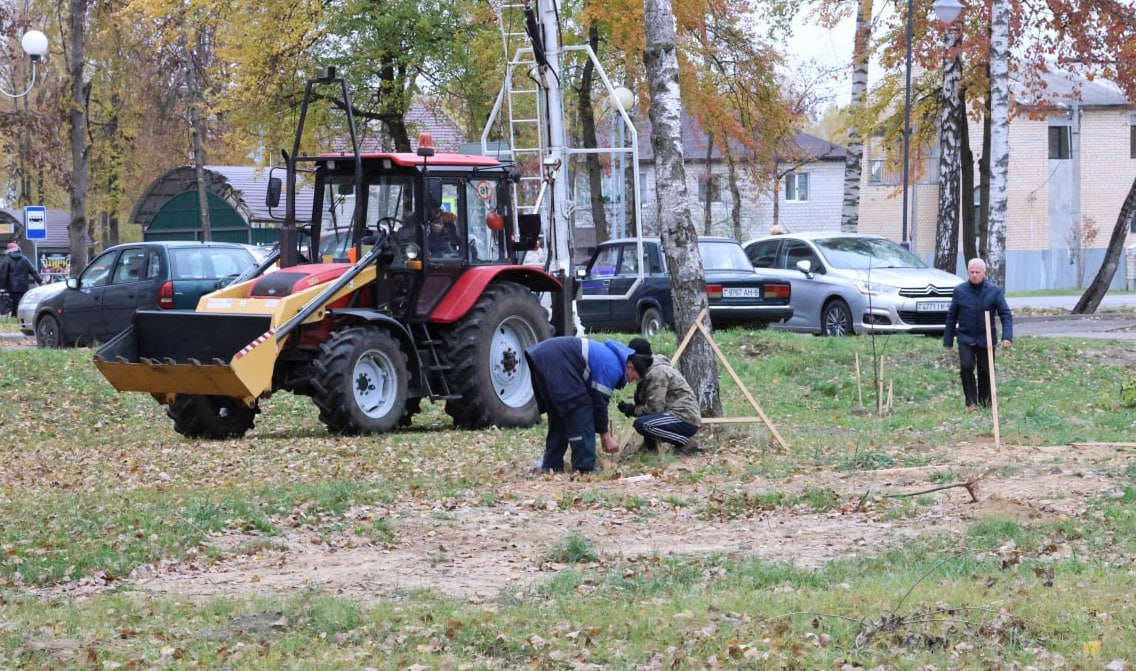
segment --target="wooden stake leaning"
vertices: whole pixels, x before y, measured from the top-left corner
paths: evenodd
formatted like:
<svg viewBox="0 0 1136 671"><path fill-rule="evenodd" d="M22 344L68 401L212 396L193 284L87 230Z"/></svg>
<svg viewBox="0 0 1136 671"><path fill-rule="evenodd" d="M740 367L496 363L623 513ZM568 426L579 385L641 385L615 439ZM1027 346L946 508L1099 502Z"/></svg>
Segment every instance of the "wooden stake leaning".
<svg viewBox="0 0 1136 671"><path fill-rule="evenodd" d="M989 311L984 311L985 329L987 346L987 352L993 423L993 431L995 440L996 448L1001 450L1000 437L1000 426L995 377L994 356L994 348L995 344L992 340L991 320Z"/></svg>
<svg viewBox="0 0 1136 671"><path fill-rule="evenodd" d="M684 337L674 355L672 363L677 365L679 359L692 338L696 331L700 331L716 355L744 396L754 409L761 420L782 448L788 450L788 445L765 414L725 357L711 335L702 324L703 320L707 314L705 307L699 314ZM753 418L746 417L738 418L703 418L703 424L743 423L753 421Z"/></svg>

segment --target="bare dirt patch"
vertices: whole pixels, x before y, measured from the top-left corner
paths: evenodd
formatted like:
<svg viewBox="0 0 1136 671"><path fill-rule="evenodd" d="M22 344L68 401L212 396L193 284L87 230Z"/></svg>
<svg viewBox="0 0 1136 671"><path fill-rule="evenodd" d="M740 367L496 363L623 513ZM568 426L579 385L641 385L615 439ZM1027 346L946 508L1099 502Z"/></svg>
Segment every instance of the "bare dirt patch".
<svg viewBox="0 0 1136 671"><path fill-rule="evenodd" d="M963 534L975 520L994 518L1034 523L1082 515L1092 499L1119 491L1121 484L1114 477L1134 451L1130 447L1111 445L1038 447L1010 446L997 451L992 444L974 443L953 447L951 465L842 473L825 470L774 480L759 479L690 482L689 471L727 456L703 455L680 461L663 471L619 479L578 480L528 475L518 466L505 477L510 497L482 504L401 500L383 508L351 511L354 517L386 519L394 541L374 544L348 532L319 536L310 532L287 534L274 548L234 556L213 564L169 563L136 571L128 586L142 591L202 596L245 596L315 589L347 594L365 600L421 590L478 601L527 590L567 567L552 560L549 551L571 533L591 543L605 566L657 556L720 554L788 562L811 569L836 559L876 553L926 534ZM896 500L887 497L936 487L930 475L949 473L959 483L983 471L976 504L962 487L926 494L907 516L892 518L874 503ZM828 489L835 495L835 505L820 513L804 503L769 507L728 503L755 501L758 494L776 492L784 496ZM231 534L216 541L230 548L256 542L257 538ZM90 583L62 588L66 591L100 589Z"/></svg>

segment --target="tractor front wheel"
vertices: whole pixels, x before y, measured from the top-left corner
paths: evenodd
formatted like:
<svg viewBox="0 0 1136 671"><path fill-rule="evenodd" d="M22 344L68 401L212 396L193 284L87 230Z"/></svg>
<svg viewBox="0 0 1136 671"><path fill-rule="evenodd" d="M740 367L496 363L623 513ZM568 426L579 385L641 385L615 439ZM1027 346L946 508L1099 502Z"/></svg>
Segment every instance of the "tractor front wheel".
<svg viewBox="0 0 1136 671"><path fill-rule="evenodd" d="M335 332L321 347L321 353L314 363L316 373L312 383L312 398L319 410L319 418L334 434L366 434L392 431L398 427L406 409L409 377L406 355L393 337L382 329L362 327Z"/></svg>
<svg viewBox="0 0 1136 671"><path fill-rule="evenodd" d="M449 356L454 366L449 373L451 391L461 395L461 399L448 401L445 409L459 428L480 428L491 425L506 427L523 427L532 425L540 420L524 351L549 336L551 331L546 312L534 294L524 286L511 282L502 282L488 287L469 312L447 336Z"/></svg>
<svg viewBox="0 0 1136 671"><path fill-rule="evenodd" d="M167 414L174 422L174 428L178 433L190 438L201 438L217 440L241 437L254 426L255 416L259 411L258 407L248 407L235 398L212 395L179 394L167 408Z"/></svg>

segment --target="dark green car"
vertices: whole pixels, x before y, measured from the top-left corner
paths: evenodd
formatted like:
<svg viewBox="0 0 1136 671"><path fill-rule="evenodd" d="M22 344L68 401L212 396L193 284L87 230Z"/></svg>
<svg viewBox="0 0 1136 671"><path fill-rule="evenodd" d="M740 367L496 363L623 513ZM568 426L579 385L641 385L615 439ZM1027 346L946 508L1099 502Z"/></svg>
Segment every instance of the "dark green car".
<svg viewBox="0 0 1136 671"><path fill-rule="evenodd" d="M67 280L67 288L43 300L37 307L34 317L34 330L38 346L48 348L104 342L131 325L135 309L193 309L202 295L212 292L262 259L256 248L232 243L180 241L124 243L108 249L93 260L78 277Z"/></svg>

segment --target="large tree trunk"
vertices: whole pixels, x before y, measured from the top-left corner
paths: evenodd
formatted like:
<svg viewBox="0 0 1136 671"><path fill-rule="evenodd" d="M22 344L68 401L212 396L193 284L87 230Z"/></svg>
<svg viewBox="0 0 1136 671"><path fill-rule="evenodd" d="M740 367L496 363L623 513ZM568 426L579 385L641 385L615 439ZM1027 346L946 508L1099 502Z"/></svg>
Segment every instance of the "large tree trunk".
<svg viewBox="0 0 1136 671"><path fill-rule="evenodd" d="M1095 312L1106 293L1121 262L1127 234L1136 213L1136 181L1135 179L1122 205L1111 235L1102 265L1091 283L1072 310L1073 314L1089 314Z"/></svg>
<svg viewBox="0 0 1136 671"><path fill-rule="evenodd" d="M991 26L991 188L989 221L988 276L995 284L1005 288L1005 245L1007 221L1009 150L1009 85L1009 27L1010 11L1009 0L992 0Z"/></svg>
<svg viewBox="0 0 1136 671"><path fill-rule="evenodd" d="M697 233L691 221L682 147L681 104L675 37L674 17L670 0L644 0L644 24L646 41L644 63L651 96L650 119L653 128L652 143L655 157L657 218L664 253L670 273L670 284L673 298L675 326L679 334L684 334L708 305L702 261L697 243ZM722 414L715 357L709 343L695 336L680 360L679 368L698 396L703 415L717 417ZM711 327L707 316L703 326Z"/></svg>
<svg viewBox="0 0 1136 671"><path fill-rule="evenodd" d="M209 214L208 191L205 170L206 159L203 139L204 129L201 119L199 103L200 95L197 79L197 63L192 50L183 43L184 49L183 53L186 70L186 79L188 99L188 111L192 149L194 162L197 196L201 228L201 239L206 242L212 241L211 223Z"/></svg>
<svg viewBox="0 0 1136 671"><path fill-rule="evenodd" d="M974 155L970 148L969 126L966 113L966 94L965 89L960 89L958 113L959 117L960 143L962 150L961 181L961 221L964 261L966 262L978 256L976 244L975 211L973 200L975 183L974 178Z"/></svg>
<svg viewBox="0 0 1136 671"><path fill-rule="evenodd" d="M602 187L602 167L598 154L590 153L585 155L585 163L589 181L591 215L595 230L597 244L604 242L610 238ZM582 130L584 147L591 148L598 147L593 102L591 92L594 75L594 65L591 59L586 59L583 69L578 99L578 107ZM593 52L598 52L599 44L599 34L596 26L593 22L588 28L588 40ZM614 181L616 172L613 160L611 172ZM617 119L614 123L622 123L622 118L612 116Z"/></svg>
<svg viewBox="0 0 1136 671"><path fill-rule="evenodd" d="M842 210L841 227L842 232L855 233L858 229L858 212L862 171L863 139L858 127L854 124L849 127L849 137L846 149L843 206ZM851 106L853 110L863 105L867 95L869 60L870 56L869 47L871 31L872 0L860 0L857 7L856 24L854 43L852 82L852 99Z"/></svg>
<svg viewBox="0 0 1136 671"><path fill-rule="evenodd" d="M957 26L953 25L948 28L946 40L948 57L943 73L940 139L940 159L939 200L936 227L936 242L934 258L934 266L938 269L953 273L957 266L958 242L958 227L960 203L960 157L961 141L958 92L962 73L961 60L951 53L957 46L959 35Z"/></svg>
<svg viewBox="0 0 1136 671"><path fill-rule="evenodd" d="M70 81L69 139L71 147L72 173L70 184L70 206L71 216L68 228L71 253L70 275L76 278L87 263L87 227L86 210L89 173L90 148L87 130L87 107L90 82L84 79L86 18L89 0L69 0L69 18L70 42L67 62Z"/></svg>

